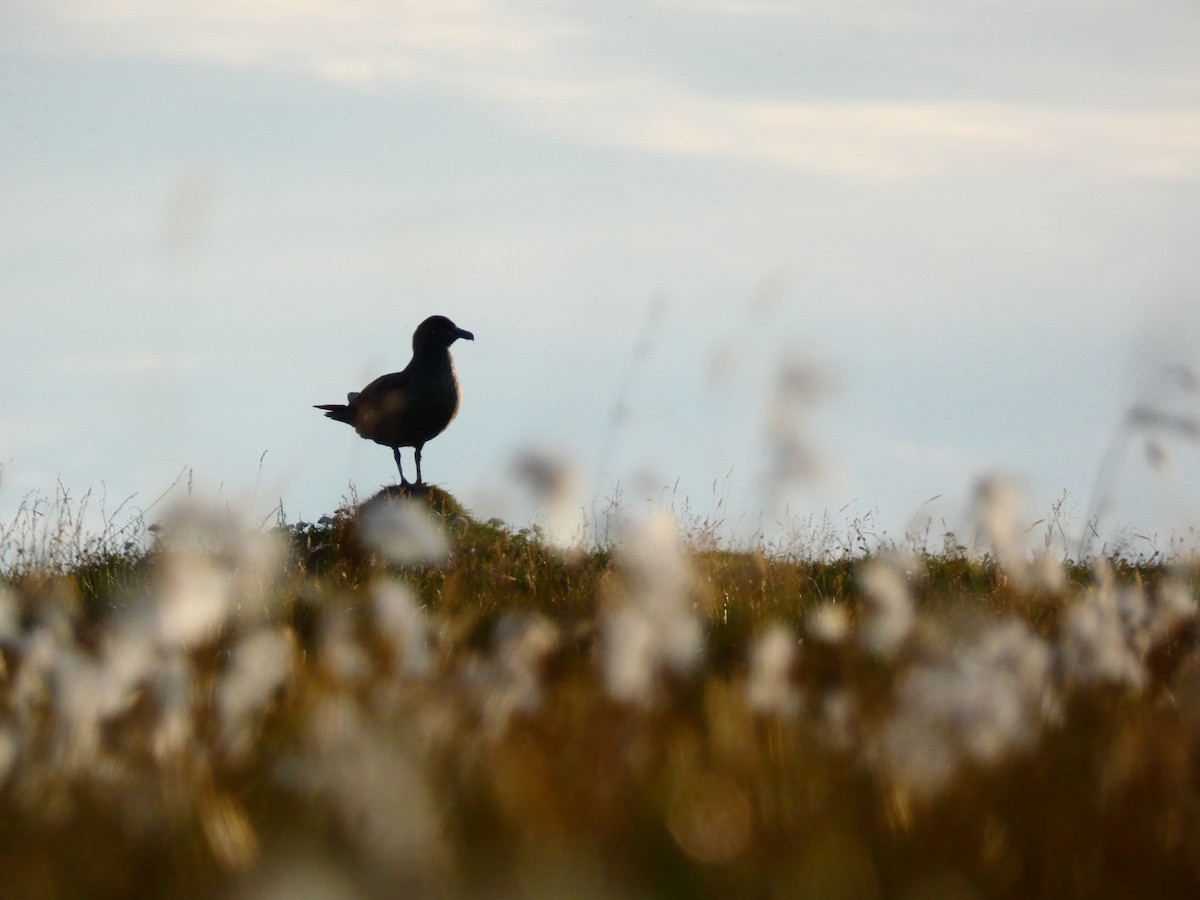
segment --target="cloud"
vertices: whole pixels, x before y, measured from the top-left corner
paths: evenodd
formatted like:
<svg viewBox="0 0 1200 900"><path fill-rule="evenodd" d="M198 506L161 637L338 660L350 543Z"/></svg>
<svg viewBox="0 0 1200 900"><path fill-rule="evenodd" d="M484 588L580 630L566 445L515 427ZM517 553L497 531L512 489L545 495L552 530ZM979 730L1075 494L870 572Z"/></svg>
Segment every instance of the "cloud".
<svg viewBox="0 0 1200 900"><path fill-rule="evenodd" d="M64 436L64 429L49 420L25 416L10 416L0 417L0 486L11 487L5 477L5 465L8 461L7 455L17 449L23 449L30 445L58 440Z"/></svg>
<svg viewBox="0 0 1200 900"><path fill-rule="evenodd" d="M339 61L351 72L366 69L392 80L410 73L416 78L439 62L496 64L497 60L537 56L548 41L564 39L573 29L564 22L544 15L521 17L488 0L390 3L371 0L341 3L322 0L215 0L200 2L186 0L167 6L152 0L51 2L36 10L32 5L23 12L25 40L81 54L135 56L277 70L320 73L332 62Z"/></svg>
<svg viewBox="0 0 1200 900"><path fill-rule="evenodd" d="M87 354L73 355L59 358L54 365L59 371L90 376L106 376L124 378L142 378L191 372L200 367L205 358L199 354L146 350L133 351L99 354Z"/></svg>
<svg viewBox="0 0 1200 900"><path fill-rule="evenodd" d="M1200 117L1180 111L1123 113L994 103L866 103L725 101L665 90L639 105L631 89L628 104L608 104L622 109L601 126L586 112L570 117L577 135L676 156L722 158L856 180L890 181L934 176L952 167L980 168L1002 158L1083 166L1094 171L1136 177L1195 180L1200 173Z"/></svg>
<svg viewBox="0 0 1200 900"><path fill-rule="evenodd" d="M25 11L37 40L77 53L182 61L311 77L358 90L434 92L494 108L534 131L571 141L659 155L767 166L807 174L872 182L927 178L952 169L985 170L999 160L1070 167L1108 176L1196 181L1200 173L1200 121L1191 92L1161 90L1155 97L1177 97L1166 103L1093 101L1091 107L1069 97L1058 80L1049 79L1045 91L1014 99L1001 91L968 93L948 87L888 100L893 81L913 77L921 44L914 31L935 42L941 65L987 82L989 65L1012 71L1013 61L1004 62L1009 34L989 35L981 26L940 11L904 17L905 40L916 41L896 58L861 64L867 80L855 98L823 96L821 80L796 81L794 89L769 82L723 87L722 70L748 63L758 41L763 52L781 51L780 38L764 26L786 14L777 3L721 2L691 12L670 3L650 4L648 13L659 29L701 31L709 41L723 23L751 19L756 24L730 34L731 55L710 64L707 83L687 56L704 42L680 50L683 38L654 55L629 38L631 26L551 2L517 7L481 0L393 3L376 0L336 3L317 0L221 0L164 4L149 0L47 4L47 12ZM790 25L827 29L831 40L846 40L848 24L820 5L787 17ZM991 39L983 59L945 58L957 29L970 29L968 47ZM1098 49L1105 27L1078 38L1098 72L1112 69ZM882 22L895 14L884 4L860 8ZM1059 56L1039 48L1042 66ZM1069 13L1070 3L1057 5L1051 16Z"/></svg>

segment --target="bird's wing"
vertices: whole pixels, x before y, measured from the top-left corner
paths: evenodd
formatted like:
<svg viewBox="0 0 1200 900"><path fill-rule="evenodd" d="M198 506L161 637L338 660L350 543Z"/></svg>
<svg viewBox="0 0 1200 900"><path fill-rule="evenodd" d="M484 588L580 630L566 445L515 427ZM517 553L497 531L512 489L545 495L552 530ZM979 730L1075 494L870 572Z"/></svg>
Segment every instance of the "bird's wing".
<svg viewBox="0 0 1200 900"><path fill-rule="evenodd" d="M412 395L411 380L407 372L399 372L381 376L370 383L351 401L354 409L356 428L360 434L373 439L379 435L381 429L386 429L405 413L410 404Z"/></svg>
<svg viewBox="0 0 1200 900"><path fill-rule="evenodd" d="M384 402L406 404L411 393L411 377L406 369L405 371L393 373L378 377L359 392L353 401L360 405L368 404L377 405Z"/></svg>

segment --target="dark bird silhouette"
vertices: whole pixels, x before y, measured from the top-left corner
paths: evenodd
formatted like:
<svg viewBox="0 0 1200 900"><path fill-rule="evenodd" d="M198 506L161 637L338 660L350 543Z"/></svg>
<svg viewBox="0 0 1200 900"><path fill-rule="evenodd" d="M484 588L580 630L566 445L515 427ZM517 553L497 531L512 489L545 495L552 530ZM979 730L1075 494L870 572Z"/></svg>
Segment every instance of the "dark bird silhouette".
<svg viewBox="0 0 1200 900"><path fill-rule="evenodd" d="M418 486L422 484L421 457L424 444L442 432L454 418L459 408L460 391L449 347L459 338L474 340L473 334L457 326L445 316L432 316L420 324L413 335L413 358L402 371L381 376L360 391L348 393L346 404L315 405L329 418L352 425L359 436L392 448L402 485L408 486L401 464L400 447L414 447Z"/></svg>

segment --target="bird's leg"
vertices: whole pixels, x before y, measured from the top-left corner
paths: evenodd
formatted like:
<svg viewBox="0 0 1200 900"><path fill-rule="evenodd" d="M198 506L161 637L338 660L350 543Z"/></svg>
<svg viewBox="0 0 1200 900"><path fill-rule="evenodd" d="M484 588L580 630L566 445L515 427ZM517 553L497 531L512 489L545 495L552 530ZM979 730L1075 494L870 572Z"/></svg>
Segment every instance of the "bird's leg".
<svg viewBox="0 0 1200 900"><path fill-rule="evenodd" d="M408 482L405 478L403 474L401 459L400 449L398 446L393 448L394 458L398 469L402 486L408 486ZM418 463L418 480L419 478L419 461Z"/></svg>
<svg viewBox="0 0 1200 900"><path fill-rule="evenodd" d="M417 479L416 484L419 485L423 484L421 472L421 451L424 444L418 444L415 448L415 458L417 474Z"/></svg>

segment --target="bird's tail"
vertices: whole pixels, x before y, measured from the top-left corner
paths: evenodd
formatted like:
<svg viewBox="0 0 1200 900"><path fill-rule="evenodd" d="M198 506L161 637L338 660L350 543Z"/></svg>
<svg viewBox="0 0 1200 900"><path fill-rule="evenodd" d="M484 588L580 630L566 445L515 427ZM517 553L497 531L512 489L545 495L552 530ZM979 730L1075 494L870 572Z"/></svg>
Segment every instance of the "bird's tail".
<svg viewBox="0 0 1200 900"><path fill-rule="evenodd" d="M347 404L327 404L325 405L314 405L314 408L325 411L325 416L340 422L352 424L350 408Z"/></svg>

